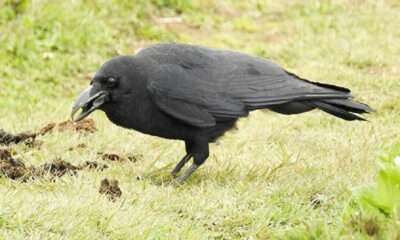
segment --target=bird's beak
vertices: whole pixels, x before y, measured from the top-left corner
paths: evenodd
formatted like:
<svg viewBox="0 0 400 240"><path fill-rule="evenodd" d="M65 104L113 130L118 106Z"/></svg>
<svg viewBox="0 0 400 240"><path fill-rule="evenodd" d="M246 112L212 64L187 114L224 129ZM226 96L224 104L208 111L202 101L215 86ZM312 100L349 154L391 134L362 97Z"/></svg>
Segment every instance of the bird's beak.
<svg viewBox="0 0 400 240"><path fill-rule="evenodd" d="M106 91L98 91L91 85L85 90L80 94L73 107L71 114L71 119L74 121L79 121L83 119L89 115L95 110L105 103L110 100L109 93ZM82 111L79 116L75 119L74 120L74 116L79 109L81 109L82 107Z"/></svg>

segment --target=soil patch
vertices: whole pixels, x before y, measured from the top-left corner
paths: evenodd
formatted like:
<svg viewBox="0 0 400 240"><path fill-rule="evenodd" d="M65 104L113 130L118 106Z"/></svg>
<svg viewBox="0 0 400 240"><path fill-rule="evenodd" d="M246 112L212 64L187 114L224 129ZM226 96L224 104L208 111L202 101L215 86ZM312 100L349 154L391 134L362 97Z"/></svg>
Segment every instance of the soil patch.
<svg viewBox="0 0 400 240"><path fill-rule="evenodd" d="M86 169L84 168L91 169L104 170L108 168L108 165L104 164L101 164L97 162L93 161L86 161L85 163L78 165L78 169L81 170Z"/></svg>
<svg viewBox="0 0 400 240"><path fill-rule="evenodd" d="M60 177L66 174L76 174L79 170L90 169L103 170L109 167L104 164L100 164L96 162L92 162L88 161L82 164L75 166L70 163L65 161L61 159L57 159L51 163L46 163L37 167L31 166L26 166L24 162L21 158L14 156L16 153L12 150L8 148L2 148L0 151L0 177L4 176L5 177L15 180L19 179L20 180L25 181L29 179L34 179L47 176L56 177Z"/></svg>
<svg viewBox="0 0 400 240"><path fill-rule="evenodd" d="M69 120L57 124L55 123L49 123L37 132L33 132L29 131L23 132L16 134L12 134L0 129L0 145L8 145L13 143L17 144L25 142L29 147L38 147L42 146L44 142L36 139L36 137L45 135L53 131L53 130L58 124L58 130L61 132L68 130L72 130L81 133L94 133L97 129L95 124L92 119L85 119L78 122L74 122Z"/></svg>
<svg viewBox="0 0 400 240"><path fill-rule="evenodd" d="M122 192L118 185L118 181L116 180L111 180L105 179L101 181L101 185L99 191L100 194L104 194L107 195L108 199L112 201L116 201L117 198L121 197L122 193Z"/></svg>
<svg viewBox="0 0 400 240"><path fill-rule="evenodd" d="M67 150L72 151L76 149L83 149L87 147L86 144L82 143L79 144L74 147L71 147Z"/></svg>
<svg viewBox="0 0 400 240"><path fill-rule="evenodd" d="M93 133L98 130L97 129L95 124L93 120L91 119L86 119L76 122L70 121L70 120L59 123L58 126L59 131L64 132L62 131L69 130L73 130L80 133Z"/></svg>
<svg viewBox="0 0 400 240"><path fill-rule="evenodd" d="M47 125L40 129L40 131L36 134L39 135L45 135L52 132L56 127L61 132L63 132L67 130L72 130L81 133L92 133L96 131L97 131L97 129L95 123L92 119L88 118L77 122L74 122L69 120L59 123L48 123Z"/></svg>
<svg viewBox="0 0 400 240"><path fill-rule="evenodd" d="M61 159L57 159L51 163L46 163L38 167L37 170L38 175L40 175L48 173L54 176L60 177L63 176L68 173L76 174L79 169L75 166L70 163L65 161Z"/></svg>
<svg viewBox="0 0 400 240"><path fill-rule="evenodd" d="M106 151L104 152L98 152L98 156L99 154L103 160L121 162L127 162L127 161L135 163L138 159L138 157L133 155L129 155L127 156L123 154L116 152L110 151Z"/></svg>
<svg viewBox="0 0 400 240"><path fill-rule="evenodd" d="M56 125L56 123L48 123L47 125L42 128L39 132L41 135L46 135L46 134L51 132L54 128Z"/></svg>
<svg viewBox="0 0 400 240"><path fill-rule="evenodd" d="M36 138L37 134L38 133L28 132L24 132L17 134L12 134L7 132L3 130L0 130L0 144L7 145L12 144L10 143L15 143L17 144L23 142L27 140L31 140L32 141Z"/></svg>
<svg viewBox="0 0 400 240"><path fill-rule="evenodd" d="M13 180L23 178L32 170L28 168L27 168L24 163L20 158L14 158L12 152L14 151L8 148L2 148L4 149L0 149L0 176L4 176Z"/></svg>

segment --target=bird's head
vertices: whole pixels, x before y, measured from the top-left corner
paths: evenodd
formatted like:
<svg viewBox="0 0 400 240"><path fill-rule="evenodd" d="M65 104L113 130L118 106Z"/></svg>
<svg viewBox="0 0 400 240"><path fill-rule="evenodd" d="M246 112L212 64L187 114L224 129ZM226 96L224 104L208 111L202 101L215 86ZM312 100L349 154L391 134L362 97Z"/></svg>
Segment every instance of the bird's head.
<svg viewBox="0 0 400 240"><path fill-rule="evenodd" d="M81 93L75 103L72 110L71 117L74 121L80 121L97 109L103 110L114 105L117 105L124 97L128 96L132 88L129 83L129 79L133 77L130 74L135 66L133 57L119 56L103 64L90 83L90 86ZM78 117L74 118L75 115L81 108L82 110Z"/></svg>

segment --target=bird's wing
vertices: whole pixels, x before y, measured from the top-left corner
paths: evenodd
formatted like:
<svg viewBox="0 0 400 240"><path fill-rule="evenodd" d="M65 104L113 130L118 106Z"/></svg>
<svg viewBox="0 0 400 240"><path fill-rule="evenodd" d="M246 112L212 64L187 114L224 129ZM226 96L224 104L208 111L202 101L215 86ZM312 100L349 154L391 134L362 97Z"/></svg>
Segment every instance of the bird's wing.
<svg viewBox="0 0 400 240"><path fill-rule="evenodd" d="M346 98L350 97L348 89L325 84L310 82L286 71L278 65L268 60L232 51L227 51L180 44L163 44L149 50L148 53L153 59L157 59L157 66L153 71L148 84L148 89L158 107L172 116L190 125L201 127L213 126L218 118L235 118L247 116L249 110L257 109L293 101L323 98ZM146 55L146 51L141 54Z"/></svg>
<svg viewBox="0 0 400 240"><path fill-rule="evenodd" d="M231 74L228 92L230 96L241 101L250 109L264 108L273 105L299 100L305 100L321 98L328 98L332 97L341 98L350 97L348 89L331 85L308 81L286 71L279 65L268 60L243 54L231 52L232 59L234 59L232 63L235 67Z"/></svg>
<svg viewBox="0 0 400 240"><path fill-rule="evenodd" d="M179 65L164 64L159 66L153 73L147 87L153 100L161 110L170 115L187 124L198 127L207 127L215 125L216 119L231 118L235 118L247 116L248 112L244 104L238 100L233 99L228 97L224 86L221 86L222 82L207 81L202 75L195 71L191 72Z"/></svg>

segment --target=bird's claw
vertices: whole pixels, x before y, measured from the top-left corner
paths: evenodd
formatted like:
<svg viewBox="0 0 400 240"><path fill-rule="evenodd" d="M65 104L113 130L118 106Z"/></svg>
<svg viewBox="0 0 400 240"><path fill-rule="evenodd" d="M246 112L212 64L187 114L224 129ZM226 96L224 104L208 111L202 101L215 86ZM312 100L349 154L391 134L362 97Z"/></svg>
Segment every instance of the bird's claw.
<svg viewBox="0 0 400 240"><path fill-rule="evenodd" d="M187 178L199 167L197 164L193 163L176 181L176 182L178 185L182 185Z"/></svg>

